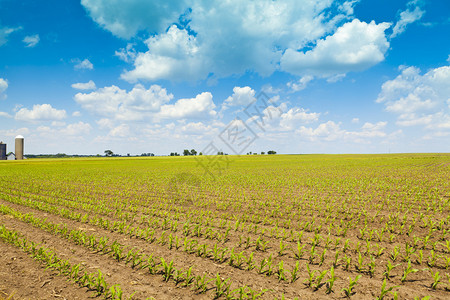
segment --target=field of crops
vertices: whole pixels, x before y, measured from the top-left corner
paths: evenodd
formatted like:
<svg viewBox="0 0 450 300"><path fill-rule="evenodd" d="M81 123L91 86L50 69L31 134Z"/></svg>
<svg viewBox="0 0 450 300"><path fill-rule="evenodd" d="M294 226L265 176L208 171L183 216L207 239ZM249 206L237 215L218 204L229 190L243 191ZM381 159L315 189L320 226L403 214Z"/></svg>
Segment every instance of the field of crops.
<svg viewBox="0 0 450 300"><path fill-rule="evenodd" d="M116 158L12 161L0 162L0 298L13 294L16 299L84 299L88 298L127 299L335 299L348 297L354 299L446 299L450 298L450 154L403 154L399 155L263 155L231 157L228 167L212 177L191 157Z"/></svg>

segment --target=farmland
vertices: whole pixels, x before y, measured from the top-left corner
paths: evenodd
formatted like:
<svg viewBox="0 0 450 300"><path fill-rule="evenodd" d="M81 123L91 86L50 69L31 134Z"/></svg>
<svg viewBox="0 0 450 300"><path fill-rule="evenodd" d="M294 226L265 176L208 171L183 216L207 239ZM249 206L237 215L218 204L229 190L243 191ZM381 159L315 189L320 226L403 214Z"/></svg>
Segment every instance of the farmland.
<svg viewBox="0 0 450 300"><path fill-rule="evenodd" d="M346 297L357 299L420 299L429 296L433 299L448 299L450 295L450 154L393 154L389 155L262 155L230 157L230 164L214 177L206 174L193 157L113 158L46 160L31 160L19 162L0 162L0 297L13 294L19 299L51 299L56 296L71 299L101 298L114 299L258 299L341 299Z"/></svg>

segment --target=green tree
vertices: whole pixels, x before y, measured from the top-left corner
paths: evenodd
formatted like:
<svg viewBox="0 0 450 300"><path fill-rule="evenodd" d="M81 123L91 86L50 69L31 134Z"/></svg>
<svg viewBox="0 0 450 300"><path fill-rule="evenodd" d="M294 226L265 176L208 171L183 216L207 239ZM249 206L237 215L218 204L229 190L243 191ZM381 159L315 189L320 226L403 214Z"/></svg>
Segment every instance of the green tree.
<svg viewBox="0 0 450 300"><path fill-rule="evenodd" d="M105 150L104 152L107 157L110 157L114 155L113 151L109 150Z"/></svg>

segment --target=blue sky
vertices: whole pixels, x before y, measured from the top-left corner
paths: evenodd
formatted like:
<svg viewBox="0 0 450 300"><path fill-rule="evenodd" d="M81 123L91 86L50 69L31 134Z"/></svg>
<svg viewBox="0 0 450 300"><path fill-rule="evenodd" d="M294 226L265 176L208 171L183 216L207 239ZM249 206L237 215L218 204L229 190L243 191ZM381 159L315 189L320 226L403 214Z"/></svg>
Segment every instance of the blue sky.
<svg viewBox="0 0 450 300"><path fill-rule="evenodd" d="M368 0L254 1L148 1L140 0L24 1L0 0L0 139L8 144L8 151L12 151L14 137L19 134L25 137L26 153L102 154L107 148L118 154L138 154L150 152L161 155L193 148L200 152L210 145L227 153L261 152L272 149L280 153L376 153L399 152L450 152L450 2L445 0L379 1ZM230 134L230 127L243 134L241 140Z"/></svg>

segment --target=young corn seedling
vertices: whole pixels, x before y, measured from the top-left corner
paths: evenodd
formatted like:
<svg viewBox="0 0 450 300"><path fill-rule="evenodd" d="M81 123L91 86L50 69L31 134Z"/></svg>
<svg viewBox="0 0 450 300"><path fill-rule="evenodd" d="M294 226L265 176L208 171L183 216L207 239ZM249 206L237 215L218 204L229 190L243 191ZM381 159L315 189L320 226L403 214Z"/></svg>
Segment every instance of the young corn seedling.
<svg viewBox="0 0 450 300"><path fill-rule="evenodd" d="M337 277L335 275L335 268L332 266L330 270L330 278L326 281L327 287L326 293L328 294L332 293L334 284L335 280L336 282Z"/></svg>
<svg viewBox="0 0 450 300"><path fill-rule="evenodd" d="M161 264L163 276L164 281L169 281L169 280L172 276L174 271L173 262L172 260L170 263L166 263L164 259L162 257L161 259Z"/></svg>
<svg viewBox="0 0 450 300"><path fill-rule="evenodd" d="M440 277L439 272L438 270L437 272L433 274L433 273L434 272L430 271L433 276L433 282L431 286L431 287L434 291L436 289L438 284L441 283L440 278L441 280L441 275Z"/></svg>
<svg viewBox="0 0 450 300"><path fill-rule="evenodd" d="M191 285L194 281L195 280L195 276L192 275L192 267L190 267L184 274L183 280L184 278L183 286L187 287L187 286Z"/></svg>
<svg viewBox="0 0 450 300"><path fill-rule="evenodd" d="M403 273L403 277L402 275L401 280L402 283L406 281L408 274L415 273L419 271L418 269L415 269L411 267L411 261L408 261L408 264L406 268Z"/></svg>
<svg viewBox="0 0 450 300"><path fill-rule="evenodd" d="M371 260L369 264L368 265L368 271L371 278L374 276L376 264L375 262L375 258L372 256L370 256Z"/></svg>
<svg viewBox="0 0 450 300"><path fill-rule="evenodd" d="M311 271L309 264L306 264L307 269L308 273L308 279L304 281L308 287L312 287L312 286L314 282L314 275L316 271L317 270Z"/></svg>
<svg viewBox="0 0 450 300"><path fill-rule="evenodd" d="M332 266L334 267L332 268L336 268L341 260L340 258L339 260L339 250L336 250L335 256Z"/></svg>
<svg viewBox="0 0 450 300"><path fill-rule="evenodd" d="M194 288L200 293L205 293L207 290L207 284L213 280L214 279L207 280L206 274L202 275L204 276L196 276L194 282Z"/></svg>
<svg viewBox="0 0 450 300"><path fill-rule="evenodd" d="M317 290L325 284L325 282L322 282L325 276L328 272L328 270L324 270L316 277L314 287L313 287L315 291Z"/></svg>
<svg viewBox="0 0 450 300"><path fill-rule="evenodd" d="M298 278L299 265L299 261L297 261L295 266L294 267L292 271L290 271L291 277L291 283L295 282Z"/></svg>
<svg viewBox="0 0 450 300"><path fill-rule="evenodd" d="M385 296L389 293L393 293L392 292L393 289L398 287L399 286L394 286L387 288L386 287L387 283L386 282L386 277L383 281L381 289L380 297L379 295L376 299L379 300L383 300Z"/></svg>
<svg viewBox="0 0 450 300"><path fill-rule="evenodd" d="M295 252L293 249L294 256L297 260L301 259L303 256L304 249L305 245L302 245L299 240L297 243L297 247Z"/></svg>
<svg viewBox="0 0 450 300"><path fill-rule="evenodd" d="M246 258L247 268L245 269L249 270L251 270L255 267L254 262L253 256L254 254L252 251L251 253L247 259Z"/></svg>
<svg viewBox="0 0 450 300"><path fill-rule="evenodd" d="M348 271L351 264L352 259L351 257L347 257L347 256L346 254L344 258L345 262L344 270Z"/></svg>
<svg viewBox="0 0 450 300"><path fill-rule="evenodd" d="M175 282L176 286L177 285L182 282L184 281L184 274L183 269L175 269L173 273L173 278Z"/></svg>
<svg viewBox="0 0 450 300"><path fill-rule="evenodd" d="M245 285L244 285L232 291L233 298L231 299L235 299L242 300L247 299L249 298L248 291L247 293L248 287ZM237 295L237 296L234 295L238 294Z"/></svg>
<svg viewBox="0 0 450 300"><path fill-rule="evenodd" d="M386 265L386 270L383 274L383 277L386 279L390 279L391 275L390 277L390 272L396 267L400 265L400 264L393 265L392 266L391 261L388 261Z"/></svg>
<svg viewBox="0 0 450 300"><path fill-rule="evenodd" d="M283 243L283 240L280 240L280 242L278 254L279 256L283 256L284 255L284 251L286 248L286 244Z"/></svg>
<svg viewBox="0 0 450 300"><path fill-rule="evenodd" d="M362 256L361 253L358 253L358 264L355 265L355 269L356 268L358 272L363 273L364 271L364 261Z"/></svg>
<svg viewBox="0 0 450 300"><path fill-rule="evenodd" d="M320 265L321 267L325 259L325 257L327 250L325 247L320 257L319 267Z"/></svg>
<svg viewBox="0 0 450 300"><path fill-rule="evenodd" d="M230 280L229 278L225 280L222 280L218 273L216 277L216 289L215 291L216 295L216 299L222 297L220 296L226 295L230 293L230 291L229 291L231 283L229 282Z"/></svg>
<svg viewBox="0 0 450 300"><path fill-rule="evenodd" d="M353 281L350 277L349 282L349 284L347 288L343 288L342 291L344 291L345 296L349 298L350 297L355 293L353 289L356 285L358 280L360 279L362 275L357 275Z"/></svg>
<svg viewBox="0 0 450 300"><path fill-rule="evenodd" d="M280 261L279 265L278 263L278 270L276 272L277 277L279 281L286 281L285 270L284 271L283 261Z"/></svg>
<svg viewBox="0 0 450 300"><path fill-rule="evenodd" d="M400 253L399 247L397 245L393 250L393 251L390 256L391 259L394 263L397 260L398 256Z"/></svg>

